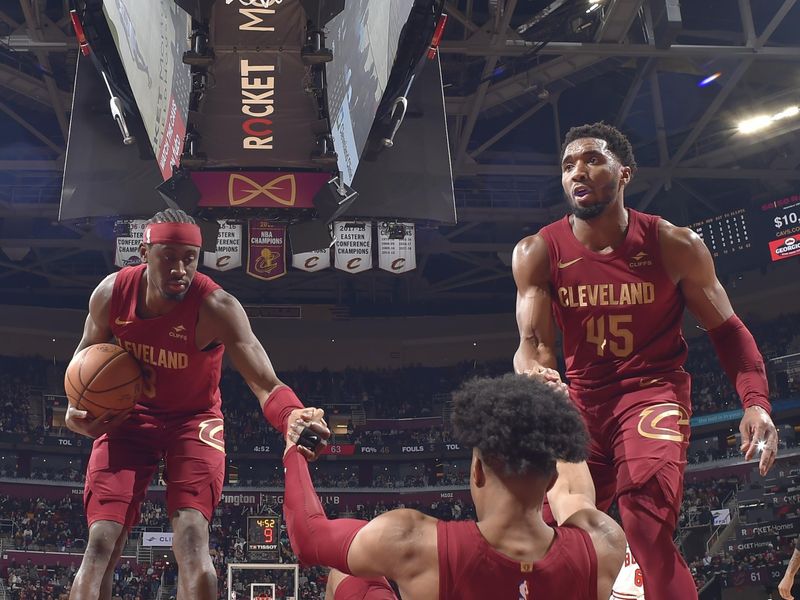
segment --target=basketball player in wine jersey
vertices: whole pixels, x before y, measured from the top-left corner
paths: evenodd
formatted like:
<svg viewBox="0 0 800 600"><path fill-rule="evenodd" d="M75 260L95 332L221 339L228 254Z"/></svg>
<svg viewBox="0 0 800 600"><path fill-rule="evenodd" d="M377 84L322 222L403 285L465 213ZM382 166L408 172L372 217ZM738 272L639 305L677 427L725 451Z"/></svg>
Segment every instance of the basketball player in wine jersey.
<svg viewBox="0 0 800 600"><path fill-rule="evenodd" d="M391 510L368 522L352 519L327 520L311 480L306 460L294 446L309 417L296 421L303 411L292 412L284 462L286 473L284 511L290 542L301 563L324 565L359 578L388 578L396 583L402 596L416 600L484 600L492 597L515 600L544 600L563 597L572 600L607 600L624 557L625 539L620 527L609 517L594 508L594 491L585 461L587 435L579 414L562 391L532 378L510 374L500 378L473 379L454 394L452 423L461 444L473 450L469 485L479 521L441 521L412 509ZM385 581L371 591L354 578L346 578L336 590L335 600L390 599ZM542 504L547 491L560 526L552 528L542 520ZM350 580L360 595L338 595ZM569 477L557 478L556 461L561 461L558 473L572 471Z"/></svg>
<svg viewBox="0 0 800 600"><path fill-rule="evenodd" d="M515 371L543 379L556 387L562 385L556 366L556 322L561 330L570 397L585 419L591 440L588 462L597 491L597 507L605 511L616 495L625 533L645 575L644 586L648 600L697 599L693 578L672 540L681 503L691 411L689 375L682 369L688 350L681 331L684 308L688 308L711 338L722 365L743 401L744 414L740 424L743 451L748 461L761 449L760 470L763 476L772 466L777 452L777 433L771 419L764 362L749 331L734 313L726 293L716 276L712 257L700 238L691 230L625 207L623 194L637 167L631 146L626 137L611 126L601 123L572 128L566 136L562 158L562 185L571 214L519 242L513 254L513 272L517 287L517 318L521 342L514 358Z"/></svg>
<svg viewBox="0 0 800 600"><path fill-rule="evenodd" d="M206 276L196 272L202 240L199 227L183 211L169 210L157 214L147 223L140 249L142 265L124 268L104 279L92 293L83 335L75 353L90 345L115 340L139 361L144 375L143 395L132 410L114 416L110 412L94 420L85 412L68 406L66 421L68 428L95 439L86 473L84 504L90 531L84 558L71 589L71 600L111 600L113 570L127 539L128 532L139 520L141 503L161 459L166 462L167 506L174 533L173 548L178 566L178 599L209 600L217 597L216 573L208 551L208 523L221 496L225 467L225 453L219 382L224 350L257 397L265 418L277 429L284 430L290 412L303 406L291 390L279 380L262 346L253 333L241 304ZM316 434L329 435L325 426L314 424ZM314 457L306 448L300 448L305 457Z"/></svg>

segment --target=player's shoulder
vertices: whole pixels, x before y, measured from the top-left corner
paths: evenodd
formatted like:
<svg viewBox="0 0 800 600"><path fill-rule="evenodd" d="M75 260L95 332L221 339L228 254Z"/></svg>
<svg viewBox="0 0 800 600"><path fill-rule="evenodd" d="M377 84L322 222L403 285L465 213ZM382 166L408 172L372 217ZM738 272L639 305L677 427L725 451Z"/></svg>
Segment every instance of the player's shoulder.
<svg viewBox="0 0 800 600"><path fill-rule="evenodd" d="M92 293L90 302L93 304L110 302L113 293L114 285L118 277L118 272L113 272L105 277L98 284Z"/></svg>
<svg viewBox="0 0 800 600"><path fill-rule="evenodd" d="M662 218L659 222L659 243L663 257L668 261L683 263L694 261L701 257L706 248L702 239L695 231L688 227L677 226Z"/></svg>
<svg viewBox="0 0 800 600"><path fill-rule="evenodd" d="M515 277L527 279L533 277L537 279L547 279L549 276L549 262L550 262L547 242L540 229L540 232L527 236L518 242L515 247L512 256L512 271L515 275Z"/></svg>
<svg viewBox="0 0 800 600"><path fill-rule="evenodd" d="M215 317L220 317L230 313L231 309L240 309L241 305L237 298L228 292L221 288L217 288L206 295L201 302L201 311L206 312Z"/></svg>

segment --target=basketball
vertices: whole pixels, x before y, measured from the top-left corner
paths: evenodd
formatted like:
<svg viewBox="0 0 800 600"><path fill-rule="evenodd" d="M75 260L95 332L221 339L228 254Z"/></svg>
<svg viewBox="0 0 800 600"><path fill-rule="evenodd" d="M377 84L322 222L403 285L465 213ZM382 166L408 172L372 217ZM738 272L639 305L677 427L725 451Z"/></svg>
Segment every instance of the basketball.
<svg viewBox="0 0 800 600"><path fill-rule="evenodd" d="M107 343L102 343L87 347L74 356L67 368L65 376L65 389L70 405L78 409L87 411L96 418L108 410L121 411L134 405L142 392L142 372L140 366L133 356L119 346Z"/></svg>

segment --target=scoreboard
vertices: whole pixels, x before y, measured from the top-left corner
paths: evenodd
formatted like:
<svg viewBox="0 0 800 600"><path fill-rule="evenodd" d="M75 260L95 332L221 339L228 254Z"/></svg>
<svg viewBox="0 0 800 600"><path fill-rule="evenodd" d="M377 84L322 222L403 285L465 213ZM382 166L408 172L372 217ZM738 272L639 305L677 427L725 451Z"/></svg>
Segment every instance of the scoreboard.
<svg viewBox="0 0 800 600"><path fill-rule="evenodd" d="M249 560L256 560L272 562L278 562L279 558L279 549L281 526L282 521L280 516L248 516L247 521L247 551Z"/></svg>
<svg viewBox="0 0 800 600"><path fill-rule="evenodd" d="M780 261L800 256L800 194L795 194L748 209L742 208L721 214L691 225L690 226L703 240L714 258L719 272L738 271L759 267L767 263Z"/></svg>

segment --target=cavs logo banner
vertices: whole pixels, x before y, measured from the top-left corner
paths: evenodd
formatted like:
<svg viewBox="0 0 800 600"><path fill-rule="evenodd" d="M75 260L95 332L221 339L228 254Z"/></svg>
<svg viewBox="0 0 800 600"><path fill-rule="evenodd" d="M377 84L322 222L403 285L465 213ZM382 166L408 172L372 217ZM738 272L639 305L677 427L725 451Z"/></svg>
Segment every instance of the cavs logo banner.
<svg viewBox="0 0 800 600"><path fill-rule="evenodd" d="M372 268L372 227L371 222L342 222L334 222L335 254L335 268L341 270L352 273L362 272Z"/></svg>
<svg viewBox="0 0 800 600"><path fill-rule="evenodd" d="M378 222L378 236L379 268L394 273L404 273L416 269L415 242L415 231L413 223Z"/></svg>
<svg viewBox="0 0 800 600"><path fill-rule="evenodd" d="M281 277L286 274L286 226L263 220L250 220L248 224L248 235L249 245L247 269L247 273L256 278L264 280L271 280Z"/></svg>
<svg viewBox="0 0 800 600"><path fill-rule="evenodd" d="M331 264L331 256L330 247L326 249L293 254L292 259L292 266L297 269L309 272L315 272L330 268Z"/></svg>
<svg viewBox="0 0 800 600"><path fill-rule="evenodd" d="M130 221L118 221L116 225L122 225L126 224L130 227L129 235L116 238L116 246L114 264L119 267L137 265L141 263L139 255L139 246L142 240L143 234L145 228L146 220L132 220Z"/></svg>
<svg viewBox="0 0 800 600"><path fill-rule="evenodd" d="M242 262L242 251L241 236L242 226L236 223L219 220L220 228L218 234L216 252L204 252L203 257L203 265L214 270L225 271L235 269L241 266Z"/></svg>

